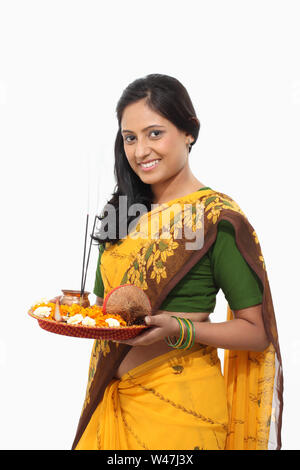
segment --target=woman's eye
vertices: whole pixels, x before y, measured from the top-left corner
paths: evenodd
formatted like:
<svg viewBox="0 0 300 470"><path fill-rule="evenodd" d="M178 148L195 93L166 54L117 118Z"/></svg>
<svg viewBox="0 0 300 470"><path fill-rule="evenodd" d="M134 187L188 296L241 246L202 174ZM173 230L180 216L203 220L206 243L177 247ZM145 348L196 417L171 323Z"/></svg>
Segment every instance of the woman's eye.
<svg viewBox="0 0 300 470"><path fill-rule="evenodd" d="M157 133L159 134L155 136L157 137L161 132L160 130L153 130L153 132L152 130L150 134L153 133Z"/></svg>
<svg viewBox="0 0 300 470"><path fill-rule="evenodd" d="M124 139L126 143L132 143L135 137L132 135L127 135ZM158 130L152 130L149 135L154 134L152 133L156 133L157 134L153 136L155 137L159 137L160 134L162 134L162 131ZM129 139L132 137L133 139Z"/></svg>
<svg viewBox="0 0 300 470"><path fill-rule="evenodd" d="M134 137L132 136L126 136L125 138L125 142L129 143L133 141L130 140L128 141L127 139L130 137Z"/></svg>

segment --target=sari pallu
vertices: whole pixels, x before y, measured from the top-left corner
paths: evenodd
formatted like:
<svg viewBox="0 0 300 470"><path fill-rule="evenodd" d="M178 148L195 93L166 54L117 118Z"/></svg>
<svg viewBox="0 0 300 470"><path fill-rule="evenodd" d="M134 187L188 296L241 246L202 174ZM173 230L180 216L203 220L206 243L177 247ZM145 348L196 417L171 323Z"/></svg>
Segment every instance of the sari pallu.
<svg viewBox="0 0 300 470"><path fill-rule="evenodd" d="M270 344L264 352L242 351L225 351L224 362L224 370L229 418L228 429L225 449L280 449L283 400L283 381L282 364L276 322L271 293L266 268L256 232L236 202L226 194L207 189L170 201L143 215L135 228L115 245L107 244L101 260L101 273L104 285L104 296L116 286L129 283L141 287L150 299L154 315L168 294L185 275L206 253L216 238L218 221L225 219L232 223L235 230L236 244L246 261L259 277L263 286L262 314L265 328ZM84 404L73 446L75 448L101 400L118 367L132 346L106 341L95 341L90 361L88 385ZM203 244L200 248L186 249L189 244L191 229L199 239L203 236ZM227 321L232 320L233 313L227 304ZM199 218L199 206L203 215Z"/></svg>

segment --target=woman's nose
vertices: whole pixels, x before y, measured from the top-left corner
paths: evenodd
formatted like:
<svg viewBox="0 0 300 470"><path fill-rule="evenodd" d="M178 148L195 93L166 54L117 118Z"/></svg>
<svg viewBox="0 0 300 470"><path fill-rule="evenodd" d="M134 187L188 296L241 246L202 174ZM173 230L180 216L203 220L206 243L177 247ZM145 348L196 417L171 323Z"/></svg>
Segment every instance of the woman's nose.
<svg viewBox="0 0 300 470"><path fill-rule="evenodd" d="M135 148L135 154L136 158L140 160L141 159L144 157L145 157L150 154L151 150L147 144L141 140L139 140L136 145Z"/></svg>

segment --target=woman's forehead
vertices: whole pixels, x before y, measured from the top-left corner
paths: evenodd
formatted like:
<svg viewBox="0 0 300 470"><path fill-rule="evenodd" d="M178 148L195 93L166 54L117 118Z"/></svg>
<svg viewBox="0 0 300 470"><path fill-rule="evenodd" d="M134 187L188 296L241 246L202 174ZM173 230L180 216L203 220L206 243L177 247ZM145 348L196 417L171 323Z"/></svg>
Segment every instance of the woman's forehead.
<svg viewBox="0 0 300 470"><path fill-rule="evenodd" d="M167 126L169 122L168 120L152 109L143 102L142 104L140 101L129 105L125 108L122 116L121 125L121 130L125 132L126 131L144 131L151 126Z"/></svg>

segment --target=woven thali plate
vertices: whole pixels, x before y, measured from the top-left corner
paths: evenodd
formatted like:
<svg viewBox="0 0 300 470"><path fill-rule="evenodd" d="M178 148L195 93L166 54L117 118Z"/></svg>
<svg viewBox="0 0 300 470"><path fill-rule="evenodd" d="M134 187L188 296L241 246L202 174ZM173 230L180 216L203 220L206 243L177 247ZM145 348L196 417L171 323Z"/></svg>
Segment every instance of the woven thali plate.
<svg viewBox="0 0 300 470"><path fill-rule="evenodd" d="M40 327L45 330L53 333L67 336L84 338L95 339L100 339L121 341L136 337L141 332L150 327L146 325L136 325L124 327L125 326L113 327L94 327L82 325L72 325L65 323L39 317L34 314L31 309L27 313L32 317L37 319Z"/></svg>

